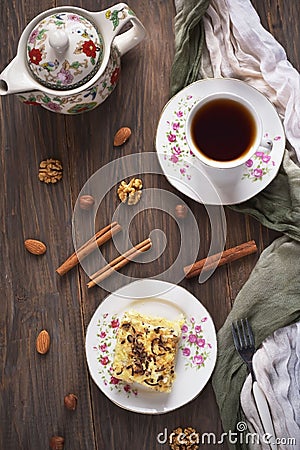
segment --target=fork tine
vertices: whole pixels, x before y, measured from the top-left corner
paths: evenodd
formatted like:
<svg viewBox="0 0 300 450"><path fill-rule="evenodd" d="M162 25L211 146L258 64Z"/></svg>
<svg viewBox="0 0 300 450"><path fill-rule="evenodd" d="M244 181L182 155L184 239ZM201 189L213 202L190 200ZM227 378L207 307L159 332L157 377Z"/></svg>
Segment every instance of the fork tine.
<svg viewBox="0 0 300 450"><path fill-rule="evenodd" d="M241 319L241 325L243 336L243 344L244 348L248 348L249 346L249 342L248 335L245 325L247 319Z"/></svg>
<svg viewBox="0 0 300 450"><path fill-rule="evenodd" d="M236 349L240 349L241 347L238 336L236 328L233 322L231 325L232 333L234 344L236 348Z"/></svg>
<svg viewBox="0 0 300 450"><path fill-rule="evenodd" d="M240 346L241 348L245 347L245 339L244 330L243 321L241 318L241 320L236 322L237 331L238 335L239 343L240 341Z"/></svg>
<svg viewBox="0 0 300 450"><path fill-rule="evenodd" d="M234 344L240 356L247 365L248 369L252 376L252 379L255 380L255 374L253 370L252 362L252 358L255 352L254 338L250 323L249 323L247 318L243 318L245 319L240 319L233 322L231 326L232 328L232 332Z"/></svg>
<svg viewBox="0 0 300 450"><path fill-rule="evenodd" d="M250 345L253 347L255 347L255 341L253 333L252 328L247 318L245 320L247 328L249 339Z"/></svg>
<svg viewBox="0 0 300 450"><path fill-rule="evenodd" d="M238 319L236 322L232 324L233 336L235 345L237 349L242 349L244 345L244 344L240 328L240 322Z"/></svg>

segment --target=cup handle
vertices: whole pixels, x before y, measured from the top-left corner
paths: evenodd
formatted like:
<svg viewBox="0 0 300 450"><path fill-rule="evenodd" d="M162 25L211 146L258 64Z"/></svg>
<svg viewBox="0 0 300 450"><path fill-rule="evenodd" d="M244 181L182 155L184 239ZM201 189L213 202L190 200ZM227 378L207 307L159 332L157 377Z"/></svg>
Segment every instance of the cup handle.
<svg viewBox="0 0 300 450"><path fill-rule="evenodd" d="M260 147L262 147L266 150L270 152L272 150L273 146L273 141L270 139L266 138L262 138L260 145Z"/></svg>
<svg viewBox="0 0 300 450"><path fill-rule="evenodd" d="M106 19L110 21L113 28L112 31L112 39L117 47L119 51L121 56L126 53L142 41L146 35L146 31L140 20L136 17L134 12L130 9L128 5L124 3L119 3L106 10L102 12ZM132 27L128 30L119 35L118 34L127 22L132 22Z"/></svg>

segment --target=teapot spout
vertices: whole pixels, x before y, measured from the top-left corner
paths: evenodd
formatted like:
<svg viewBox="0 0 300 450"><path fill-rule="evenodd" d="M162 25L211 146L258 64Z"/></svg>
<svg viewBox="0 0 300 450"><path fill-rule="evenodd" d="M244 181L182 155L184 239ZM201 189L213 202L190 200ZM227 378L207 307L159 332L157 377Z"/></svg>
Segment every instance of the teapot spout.
<svg viewBox="0 0 300 450"><path fill-rule="evenodd" d="M0 95L5 95L13 93L17 93L35 90L37 89L37 83L28 75L27 68L20 62L18 57L15 57L3 71L0 75Z"/></svg>

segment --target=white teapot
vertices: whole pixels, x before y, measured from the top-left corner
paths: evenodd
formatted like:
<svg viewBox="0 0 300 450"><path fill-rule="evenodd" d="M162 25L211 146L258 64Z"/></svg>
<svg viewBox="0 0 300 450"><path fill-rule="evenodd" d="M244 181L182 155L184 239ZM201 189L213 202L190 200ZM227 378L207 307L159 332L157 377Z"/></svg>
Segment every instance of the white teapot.
<svg viewBox="0 0 300 450"><path fill-rule="evenodd" d="M59 7L48 10L40 14L29 23L21 35L16 56L0 75L0 95L15 93L24 104L38 105L55 112L67 114L76 114L93 109L104 101L114 89L118 80L120 72L120 57L140 42L145 36L145 29L128 5L124 3L120 3L100 12L92 12L76 7ZM127 22L131 22L132 28L117 36L121 29Z"/></svg>

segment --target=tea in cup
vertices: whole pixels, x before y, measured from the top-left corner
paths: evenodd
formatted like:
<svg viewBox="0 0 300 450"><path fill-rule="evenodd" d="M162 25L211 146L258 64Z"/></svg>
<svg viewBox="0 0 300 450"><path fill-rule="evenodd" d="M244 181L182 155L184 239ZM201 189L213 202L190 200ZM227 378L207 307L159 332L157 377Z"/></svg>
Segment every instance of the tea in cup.
<svg viewBox="0 0 300 450"><path fill-rule="evenodd" d="M216 179L219 177L223 180L234 182L234 177L239 175L239 168L242 168L244 163L262 146L271 151L272 146L270 142L264 142L262 134L262 124L261 119L250 102L235 94L224 92L209 95L199 100L191 109L188 115L186 123L186 134L188 145L197 158L203 163L205 169Z"/></svg>

